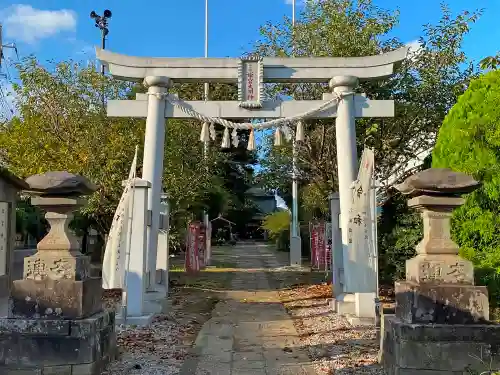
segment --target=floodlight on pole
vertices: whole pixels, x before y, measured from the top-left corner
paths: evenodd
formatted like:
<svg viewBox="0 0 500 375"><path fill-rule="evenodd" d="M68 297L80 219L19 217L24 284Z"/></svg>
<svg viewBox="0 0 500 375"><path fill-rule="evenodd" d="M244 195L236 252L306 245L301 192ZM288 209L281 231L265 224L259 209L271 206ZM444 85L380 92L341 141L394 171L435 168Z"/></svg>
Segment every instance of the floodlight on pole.
<svg viewBox="0 0 500 375"><path fill-rule="evenodd" d="M105 50L106 44L106 38L109 33L108 24L108 19L112 17L112 13L109 9L105 9L103 13L103 16L98 15L95 11L91 11L90 16L90 18L95 20L95 27L99 28L101 31L101 48ZM102 65L101 68L101 73L104 74L104 65Z"/></svg>

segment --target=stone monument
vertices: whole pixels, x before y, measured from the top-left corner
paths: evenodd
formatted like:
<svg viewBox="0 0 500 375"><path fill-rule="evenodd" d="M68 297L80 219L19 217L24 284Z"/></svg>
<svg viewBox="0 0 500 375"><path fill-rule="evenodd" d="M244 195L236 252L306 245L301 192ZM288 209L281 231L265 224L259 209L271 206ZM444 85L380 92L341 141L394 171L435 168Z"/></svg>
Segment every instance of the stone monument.
<svg viewBox="0 0 500 375"><path fill-rule="evenodd" d="M417 255L406 261L406 279L395 283L396 301L395 315L384 316L381 347L382 362L388 374L394 375L441 374L462 374L472 370L483 371L500 366L500 325L489 323L489 310L487 287L474 285L473 264L458 255L459 248L450 237L450 220L453 210L465 202L460 196L479 188L479 183L467 175L447 169L435 169L431 168L411 176L396 188L410 197L408 205L420 211L424 222L423 239L416 247Z"/></svg>
<svg viewBox="0 0 500 375"><path fill-rule="evenodd" d="M28 187L24 180L20 179L5 168L0 167L0 300L0 312L2 315L5 313L4 308L7 304L5 300L8 299L10 292L10 283L12 272L12 266L13 250L15 246L16 238L16 204L18 197L18 192Z"/></svg>
<svg viewBox="0 0 500 375"><path fill-rule="evenodd" d="M40 207L47 212L45 216L50 225L50 232L37 244L37 253L24 259L23 280L14 281L11 294L11 304L8 318L0 320L0 344L3 355L0 365L0 373L17 374L25 374L29 371L34 374L56 373L60 375L99 374L105 364L116 355L115 311L103 311L101 299L102 292L101 279L90 276L90 258L80 253L80 241L69 228L74 212L86 202L82 197L95 191L98 188L84 177L66 172L50 172L29 177L26 182L29 186L28 191L32 196L32 204Z"/></svg>

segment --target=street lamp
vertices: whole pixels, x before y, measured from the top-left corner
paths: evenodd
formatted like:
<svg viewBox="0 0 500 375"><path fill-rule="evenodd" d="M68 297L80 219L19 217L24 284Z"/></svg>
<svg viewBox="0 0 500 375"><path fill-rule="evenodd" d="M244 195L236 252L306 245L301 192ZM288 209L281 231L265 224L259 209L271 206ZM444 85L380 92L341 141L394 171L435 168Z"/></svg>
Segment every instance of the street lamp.
<svg viewBox="0 0 500 375"><path fill-rule="evenodd" d="M99 28L101 31L101 48L105 50L106 37L109 33L108 24L108 19L112 17L112 13L109 9L105 9L107 10L104 10L103 16L98 15L94 10L90 14L90 18L95 20L95 27ZM102 65L101 68L101 73L104 74L104 65Z"/></svg>

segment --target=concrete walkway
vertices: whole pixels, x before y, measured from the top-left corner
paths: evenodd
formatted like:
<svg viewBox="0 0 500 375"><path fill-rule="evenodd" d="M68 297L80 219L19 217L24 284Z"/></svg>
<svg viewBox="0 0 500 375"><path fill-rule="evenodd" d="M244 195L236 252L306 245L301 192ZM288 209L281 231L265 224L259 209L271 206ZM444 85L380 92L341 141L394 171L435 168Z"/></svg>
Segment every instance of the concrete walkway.
<svg viewBox="0 0 500 375"><path fill-rule="evenodd" d="M185 361L180 375L204 375L208 374L233 375L257 375L314 374L305 349L300 347L298 335L292 321L279 300L276 289L279 283L276 277L280 273L265 272L281 266L287 266L276 261L276 252L265 245L245 243L231 248L222 253L214 253L215 260L237 265L238 270L234 273L224 301L219 302L213 312L211 319L206 322L198 336L191 356Z"/></svg>

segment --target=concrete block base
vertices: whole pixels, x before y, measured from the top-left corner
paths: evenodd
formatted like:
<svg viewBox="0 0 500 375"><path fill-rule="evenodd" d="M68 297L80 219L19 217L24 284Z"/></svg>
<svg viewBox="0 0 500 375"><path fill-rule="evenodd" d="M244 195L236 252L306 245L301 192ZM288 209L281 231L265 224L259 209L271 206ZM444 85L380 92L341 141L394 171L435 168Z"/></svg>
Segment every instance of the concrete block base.
<svg viewBox="0 0 500 375"><path fill-rule="evenodd" d="M329 306L332 310L333 312L337 312L337 303L336 299L331 299L329 302Z"/></svg>
<svg viewBox="0 0 500 375"><path fill-rule="evenodd" d="M392 315L384 315L381 349L381 360L387 375L420 375L424 374L443 375L453 375L473 373L482 373L491 369L500 369L500 324L436 324L406 323L397 317Z"/></svg>
<svg viewBox="0 0 500 375"><path fill-rule="evenodd" d="M376 301L375 303L376 293L354 293L355 309L355 313L356 317L362 318L366 318L375 320L376 314Z"/></svg>
<svg viewBox="0 0 500 375"><path fill-rule="evenodd" d="M290 265L293 266L299 266L301 265L302 257L301 244L302 246L301 237L297 236L293 236L290 240Z"/></svg>
<svg viewBox="0 0 500 375"><path fill-rule="evenodd" d="M354 294L341 294L335 299L336 303L336 312L340 315L354 315L355 313L355 303Z"/></svg>
<svg viewBox="0 0 500 375"><path fill-rule="evenodd" d="M70 320L44 319L26 319L6 318L0 319L0 351L3 355L0 364L0 374L47 374L70 375L100 375L106 364L115 358L117 353L115 326L115 315L113 311L105 311L84 319Z"/></svg>

